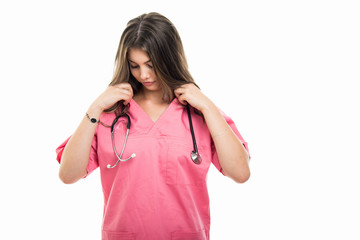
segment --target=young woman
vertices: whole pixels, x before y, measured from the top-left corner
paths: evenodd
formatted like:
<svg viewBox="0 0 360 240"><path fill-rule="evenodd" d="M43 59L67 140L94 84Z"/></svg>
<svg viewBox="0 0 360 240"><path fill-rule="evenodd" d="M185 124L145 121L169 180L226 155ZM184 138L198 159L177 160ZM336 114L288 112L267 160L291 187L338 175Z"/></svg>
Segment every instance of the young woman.
<svg viewBox="0 0 360 240"><path fill-rule="evenodd" d="M247 144L241 136L232 120L221 112L210 99L202 93L190 75L180 37L174 25L165 17L157 13L148 13L131 20L122 34L116 56L116 66L113 78L108 88L91 104L74 134L57 148L57 160L61 163L59 174L61 180L67 184L75 182L91 173L95 168L100 167L102 184L105 202L102 232L102 239L209 239L210 222L209 201L206 182L206 176L211 162L223 174L240 183L246 182L250 175L248 163L249 159ZM130 120L131 126L127 136L127 125ZM113 120L120 116L115 124Z"/></svg>

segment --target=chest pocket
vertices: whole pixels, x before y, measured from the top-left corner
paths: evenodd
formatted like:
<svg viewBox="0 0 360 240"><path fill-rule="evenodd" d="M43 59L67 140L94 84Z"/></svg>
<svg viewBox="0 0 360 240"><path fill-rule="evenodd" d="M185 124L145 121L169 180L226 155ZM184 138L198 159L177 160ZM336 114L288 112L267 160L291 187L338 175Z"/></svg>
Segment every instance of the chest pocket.
<svg viewBox="0 0 360 240"><path fill-rule="evenodd" d="M196 164L191 160L190 154L193 149L192 145L188 145L177 142L170 142L167 152L166 167L166 184L183 185L193 185L198 186L206 184L206 174L208 167L208 163L205 155L202 154L200 150L199 151L202 157L202 164Z"/></svg>

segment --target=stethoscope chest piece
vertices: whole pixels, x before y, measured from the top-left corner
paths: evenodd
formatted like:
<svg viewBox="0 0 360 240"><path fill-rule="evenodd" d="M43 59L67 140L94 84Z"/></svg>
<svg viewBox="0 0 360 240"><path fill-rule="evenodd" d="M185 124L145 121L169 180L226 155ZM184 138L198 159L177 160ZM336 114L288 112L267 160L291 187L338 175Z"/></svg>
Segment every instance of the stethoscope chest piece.
<svg viewBox="0 0 360 240"><path fill-rule="evenodd" d="M202 161L202 159L199 153L192 151L190 155L192 160L195 164L200 164Z"/></svg>

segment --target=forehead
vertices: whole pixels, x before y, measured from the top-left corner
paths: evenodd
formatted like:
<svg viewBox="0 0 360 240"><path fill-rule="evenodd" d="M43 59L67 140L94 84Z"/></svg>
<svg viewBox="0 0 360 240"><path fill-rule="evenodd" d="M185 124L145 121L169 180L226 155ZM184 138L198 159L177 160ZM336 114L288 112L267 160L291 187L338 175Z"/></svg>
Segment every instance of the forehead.
<svg viewBox="0 0 360 240"><path fill-rule="evenodd" d="M144 50L137 48L130 48L128 52L128 60L135 63L140 64L148 62L150 59L148 55Z"/></svg>

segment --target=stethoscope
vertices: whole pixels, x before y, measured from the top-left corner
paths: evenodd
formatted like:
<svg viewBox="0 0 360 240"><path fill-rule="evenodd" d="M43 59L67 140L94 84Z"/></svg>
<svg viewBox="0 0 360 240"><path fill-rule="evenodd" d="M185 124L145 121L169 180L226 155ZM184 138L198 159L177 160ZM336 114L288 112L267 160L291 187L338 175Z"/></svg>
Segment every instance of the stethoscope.
<svg viewBox="0 0 360 240"><path fill-rule="evenodd" d="M106 168L113 168L117 166L120 161L124 162L136 157L136 155L134 152L129 158L125 159L122 159L123 152L124 152L128 137L131 123L129 115L125 113L122 113L115 118L111 126L111 131L112 143L113 149L115 154L118 159L118 160L112 167L109 163ZM126 125L127 130L126 132L124 144L121 152L119 157L116 149L115 142L114 132L115 126L119 119L120 118L125 116L127 119L127 127ZM193 145L194 150L190 152L190 157L192 161L196 164L200 164L202 161L202 159L198 151L194 132L193 127L192 121L189 104L187 104L186 107L189 121L190 129L192 137Z"/></svg>

